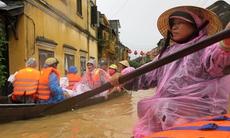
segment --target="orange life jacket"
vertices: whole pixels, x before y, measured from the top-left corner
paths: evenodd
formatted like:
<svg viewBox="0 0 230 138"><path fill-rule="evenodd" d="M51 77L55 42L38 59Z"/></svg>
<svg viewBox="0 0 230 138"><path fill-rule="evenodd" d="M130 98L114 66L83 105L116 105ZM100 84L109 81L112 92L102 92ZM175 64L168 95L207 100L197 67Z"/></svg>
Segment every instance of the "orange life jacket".
<svg viewBox="0 0 230 138"><path fill-rule="evenodd" d="M161 137L168 138L229 138L230 136L230 114L224 114L226 115L214 116L210 117L210 116L205 119L204 119L201 121L194 121L196 122L182 124L168 129L168 130L163 131L155 133L142 138L157 138Z"/></svg>
<svg viewBox="0 0 230 138"><path fill-rule="evenodd" d="M76 83L80 81L81 77L78 75L74 73L69 73L71 74L67 74L67 77L69 81L69 86L66 88L72 90L73 87Z"/></svg>
<svg viewBox="0 0 230 138"><path fill-rule="evenodd" d="M12 99L16 101L17 100L16 96L31 95L36 94L38 86L38 82L40 74L40 72L39 71L35 69L30 67L26 67L26 68L19 70L15 77L14 83L14 87Z"/></svg>
<svg viewBox="0 0 230 138"><path fill-rule="evenodd" d="M49 68L43 68L41 71L39 81L38 89L38 93L37 98L42 100L46 100L50 99L51 91L48 85L49 83L49 77L52 72L54 72L58 77L58 82L60 79L60 74L56 69L52 67L47 67Z"/></svg>
<svg viewBox="0 0 230 138"><path fill-rule="evenodd" d="M86 76L88 81L89 81L89 84L95 88L100 87L98 86L100 85L95 82L100 82L100 74L99 73L100 69L99 68L95 70L91 77L90 76L90 72L87 72Z"/></svg>

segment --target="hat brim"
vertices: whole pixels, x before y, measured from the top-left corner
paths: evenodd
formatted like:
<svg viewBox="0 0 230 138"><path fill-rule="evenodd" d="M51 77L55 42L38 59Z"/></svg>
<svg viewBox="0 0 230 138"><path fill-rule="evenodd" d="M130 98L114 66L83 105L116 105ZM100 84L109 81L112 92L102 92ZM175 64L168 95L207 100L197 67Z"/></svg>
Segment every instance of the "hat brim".
<svg viewBox="0 0 230 138"><path fill-rule="evenodd" d="M55 58L48 58L45 60L45 64L49 66L54 64L58 64L60 62Z"/></svg>
<svg viewBox="0 0 230 138"><path fill-rule="evenodd" d="M130 66L128 62L129 61L123 60L125 61L120 61L118 62L124 66L129 67L130 67Z"/></svg>
<svg viewBox="0 0 230 138"><path fill-rule="evenodd" d="M205 20L209 20L209 26L207 35L212 35L222 30L223 29L222 24L218 16L213 12L209 10L194 6L179 6L170 9L162 13L159 17L157 22L157 26L159 31L164 38L168 37L167 36L167 31L168 31L170 27L169 22L169 16L176 11L182 11L189 10L194 9L192 10L200 11L199 13L203 15L200 15L204 18L203 21L204 22Z"/></svg>
<svg viewBox="0 0 230 138"><path fill-rule="evenodd" d="M179 16L171 16L170 19L180 19L190 23L194 23L193 22L183 17Z"/></svg>

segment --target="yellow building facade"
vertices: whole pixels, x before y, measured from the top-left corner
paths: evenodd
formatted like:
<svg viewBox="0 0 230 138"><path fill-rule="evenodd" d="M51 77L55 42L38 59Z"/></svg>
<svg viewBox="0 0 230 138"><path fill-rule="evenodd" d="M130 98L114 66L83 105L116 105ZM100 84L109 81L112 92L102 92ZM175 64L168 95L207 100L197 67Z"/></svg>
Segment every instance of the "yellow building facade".
<svg viewBox="0 0 230 138"><path fill-rule="evenodd" d="M128 55L128 48L125 46L120 42L119 33L120 24L119 20L108 20L105 14L101 14L100 12L100 26L98 30L98 52L99 54L98 61L104 61L104 60L108 61L109 65L114 64L116 64L120 69L119 65L120 67L119 61L124 60L129 60Z"/></svg>
<svg viewBox="0 0 230 138"><path fill-rule="evenodd" d="M67 70L70 65L75 65L78 69L78 74L81 75L86 71L86 63L90 58L98 61L97 36L97 25L95 21L92 22L92 18L98 14L95 0L86 1L82 0L15 0L18 2L4 1L7 5L6 9L2 9L2 13L1 18L6 21L13 18L4 24L8 26L12 24L12 28L7 30L9 61L9 74L12 74L20 69L25 67L26 60L30 58L35 58L37 61L39 70L43 67L44 61L49 57L56 57L59 61L58 69L63 77L65 75ZM12 10L16 10L13 12L22 12L14 15L8 15L12 14Z"/></svg>
<svg viewBox="0 0 230 138"><path fill-rule="evenodd" d="M98 44L99 52L98 50L99 56L99 63L100 61L104 61L106 60L109 64L116 64L116 60L117 60L115 51L117 35L116 34L112 27L111 28L110 23L109 21L105 15L106 14L100 14L100 26L98 30Z"/></svg>

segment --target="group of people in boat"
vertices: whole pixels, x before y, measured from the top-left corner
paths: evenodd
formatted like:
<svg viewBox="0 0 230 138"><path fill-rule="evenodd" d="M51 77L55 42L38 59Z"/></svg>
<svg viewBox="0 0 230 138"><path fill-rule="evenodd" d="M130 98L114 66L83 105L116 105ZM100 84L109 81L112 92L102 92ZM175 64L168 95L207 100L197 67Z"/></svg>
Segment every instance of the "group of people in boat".
<svg viewBox="0 0 230 138"><path fill-rule="evenodd" d="M13 87L13 91L10 96L13 102L16 103L55 103L60 102L64 100L83 93L101 86L102 85L109 81L110 77L115 73L118 72L118 68L115 64L111 64L108 68L108 61L101 61L101 68L97 68L95 60L91 59L87 62L87 66L88 70L82 77L77 74L78 70L76 66L70 66L67 73L65 77L60 77L60 73L57 69L59 62L57 58L46 58L45 62L41 71L37 71L37 63L35 58L30 58L26 63L26 67L18 71L13 75L14 77L12 81ZM115 92L119 92L122 90L118 87L114 87L91 98L103 96L107 99L109 94ZM127 60L124 61L120 61L122 68L120 69L130 66ZM61 80L67 81L67 85L65 84L61 84Z"/></svg>

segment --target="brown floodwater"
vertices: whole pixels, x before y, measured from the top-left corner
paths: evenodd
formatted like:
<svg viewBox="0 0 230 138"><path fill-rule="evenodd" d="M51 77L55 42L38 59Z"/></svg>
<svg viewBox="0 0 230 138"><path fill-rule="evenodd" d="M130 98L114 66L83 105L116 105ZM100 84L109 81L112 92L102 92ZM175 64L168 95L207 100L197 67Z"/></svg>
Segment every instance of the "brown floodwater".
<svg viewBox="0 0 230 138"><path fill-rule="evenodd" d="M132 127L136 124L137 120L136 110L137 102L141 99L152 96L156 89L151 89L149 90L141 90L137 92L128 92L121 96L115 99L102 103L76 110L62 113L56 115L40 118L22 121L17 121L5 124L0 124L0 137L3 138L130 138L132 135Z"/></svg>

